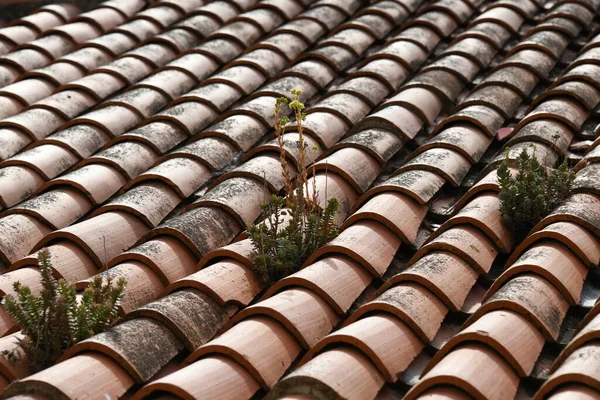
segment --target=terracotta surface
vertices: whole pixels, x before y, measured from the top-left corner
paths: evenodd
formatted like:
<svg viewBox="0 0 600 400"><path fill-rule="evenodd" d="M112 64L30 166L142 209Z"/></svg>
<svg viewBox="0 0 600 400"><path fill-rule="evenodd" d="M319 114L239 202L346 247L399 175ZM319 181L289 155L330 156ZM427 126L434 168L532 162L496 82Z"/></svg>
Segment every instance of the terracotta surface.
<svg viewBox="0 0 600 400"><path fill-rule="evenodd" d="M242 398L250 398L260 387L248 372L236 362L227 357L214 355L196 362L174 373L168 375L145 386L136 393L134 398L142 399L156 391L167 392L184 399L193 399L197 398L210 399L225 399L232 400ZM197 382L205 382L199 386Z"/></svg>
<svg viewBox="0 0 600 400"><path fill-rule="evenodd" d="M290 288L243 310L234 317L230 323L234 324L252 316L265 315L281 323L289 332L293 334L300 344L306 349L313 347L319 340L332 330L339 320L330 306L313 291L302 288Z"/></svg>
<svg viewBox="0 0 600 400"><path fill-rule="evenodd" d="M316 393L322 398L338 398L357 399L374 398L385 381L371 362L361 353L351 348L342 348L326 352L316 357L311 363L299 368L286 377L274 388L273 395L281 398L285 395L308 394ZM330 367L343 365L344 369Z"/></svg>
<svg viewBox="0 0 600 400"><path fill-rule="evenodd" d="M450 339L441 350L437 352L423 373L425 373L434 368L436 364L455 348L470 342L480 342L492 348L506 360L515 370L522 379L529 376L545 342L544 338L536 328L523 317L510 311L493 311L486 314L469 326Z"/></svg>
<svg viewBox="0 0 600 400"><path fill-rule="evenodd" d="M95 353L91 353L75 357L60 364L55 367L36 374L24 379L13 385L4 393L8 396L24 393L36 393L49 398L77 398L81 396L101 397L105 394L117 397L123 395L134 382L132 378L115 362L103 355ZM95 385L100 382L100 385Z"/></svg>
<svg viewBox="0 0 600 400"><path fill-rule="evenodd" d="M387 268L393 256L402 243L389 229L379 223L370 221L360 221L344 230L340 235L318 250L309 258L305 265L309 265L316 260L330 253L341 253L350 257L358 261L362 266L376 277L382 275Z"/></svg>
<svg viewBox="0 0 600 400"><path fill-rule="evenodd" d="M560 244L553 242L543 242L533 246L521 254L521 256L511 265L507 269L494 283L486 295L486 299L490 296L501 286L513 276L528 272L536 273L542 276L553 284L569 302L572 305L578 304L584 280L587 275L588 271L587 267L566 247Z"/></svg>
<svg viewBox="0 0 600 400"><path fill-rule="evenodd" d="M270 318L256 316L241 322L223 334L195 351L185 360L184 365L188 365L201 358L211 354L220 354L232 358L250 372L252 376L263 388L267 389L276 383L300 352L300 345L284 327Z"/></svg>
<svg viewBox="0 0 600 400"><path fill-rule="evenodd" d="M542 333L547 340L557 340L561 323L568 308L568 303L556 288L548 281L538 275L523 274L512 279L485 302L468 321L473 322L487 312L499 309L506 309L520 313L533 323ZM523 290L524 286L528 290Z"/></svg>
<svg viewBox="0 0 600 400"><path fill-rule="evenodd" d="M447 308L436 296L423 286L410 282L406 282L398 285L387 290L374 300L361 307L346 320L345 325L347 326L358 319L365 314L377 311L390 313L394 315L411 327L419 338L425 343L432 340L448 310Z"/></svg>
<svg viewBox="0 0 600 400"><path fill-rule="evenodd" d="M406 395L405 399L413 399L435 385L450 385L464 391L476 399L512 399L516 393L519 379L508 363L499 355L488 347L480 344L467 344L454 350L431 370L423 376L420 382ZM487 374L481 374L481 368L486 368ZM469 359L468 364L460 361L465 359Z"/></svg>
<svg viewBox="0 0 600 400"><path fill-rule="evenodd" d="M377 368L379 372L388 382L393 383L425 346L407 325L390 315L384 314L377 314L362 319L327 336L308 352L303 361L309 361L329 346L338 345L343 345L356 348L366 355Z"/></svg>
<svg viewBox="0 0 600 400"><path fill-rule="evenodd" d="M414 282L424 286L436 295L451 311L459 311L470 290L475 283L477 278L477 272L460 257L448 252L434 251L420 258L412 265L401 273L394 276L386 281L379 290L380 294L389 288L402 282Z"/></svg>
<svg viewBox="0 0 600 400"><path fill-rule="evenodd" d="M488 273L498 253L498 249L484 233L468 224L462 224L450 228L421 247L411 260L411 264L426 254L432 251L444 251L456 254L470 264L473 269L480 274Z"/></svg>
<svg viewBox="0 0 600 400"><path fill-rule="evenodd" d="M227 258L226 260L214 263L208 267L176 281L168 287L171 292L183 288L196 288L208 294L222 305L229 302L243 306L247 306L258 294L262 288L262 284L254 272L250 269L239 262Z"/></svg>
<svg viewBox="0 0 600 400"><path fill-rule="evenodd" d="M337 255L333 255L322 259L272 285L266 292L265 297L269 297L278 292L288 287L305 287L316 293L324 300L340 315L345 314L355 300L371 281L373 277L359 264L350 258Z"/></svg>
<svg viewBox="0 0 600 400"><path fill-rule="evenodd" d="M560 385L566 383L579 383L594 388L598 386L600 369L598 367L598 361L599 351L597 343L590 343L579 348L568 357L566 359L555 372L550 375L548 379L535 395L535 399L541 399L550 392L555 389Z"/></svg>

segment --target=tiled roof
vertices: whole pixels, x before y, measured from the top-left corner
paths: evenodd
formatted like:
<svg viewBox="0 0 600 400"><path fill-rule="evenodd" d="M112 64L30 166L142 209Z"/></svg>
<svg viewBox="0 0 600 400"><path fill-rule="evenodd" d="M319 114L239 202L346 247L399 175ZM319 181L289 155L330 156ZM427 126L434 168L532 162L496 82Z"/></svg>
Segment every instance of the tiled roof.
<svg viewBox="0 0 600 400"><path fill-rule="evenodd" d="M24 358L16 363L0 357L0 385L6 398L78 399L82 398L281 399L423 399L600 398L600 286L595 268L600 261L600 139L596 140L600 91L600 32L596 18L600 0L372 0L160 0L149 5L140 0L107 1L83 15L66 6L48 6L0 31L0 232L0 294L12 293L14 281L39 288L36 250L49 248L55 275L84 288L96 274L127 277L119 324L72 347L57 365L32 375ZM244 232L260 215L261 202L284 187L273 131L275 101L295 88L302 89L307 115L303 124L322 204L332 195L340 199L340 235L314 253L300 271L266 288L251 269L252 245ZM527 148L548 168L564 156L578 162L573 194L519 243L501 220L496 170L508 147L511 160ZM19 328L0 305L0 349L12 349ZM284 136L289 171L296 174L297 134L292 126Z"/></svg>

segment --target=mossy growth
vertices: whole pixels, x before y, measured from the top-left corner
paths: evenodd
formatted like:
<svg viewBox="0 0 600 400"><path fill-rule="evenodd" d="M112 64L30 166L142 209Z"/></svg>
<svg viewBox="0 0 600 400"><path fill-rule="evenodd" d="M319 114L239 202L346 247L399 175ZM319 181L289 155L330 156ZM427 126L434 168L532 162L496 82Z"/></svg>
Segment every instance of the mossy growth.
<svg viewBox="0 0 600 400"><path fill-rule="evenodd" d="M570 193L575 174L569 169L566 157L557 169L548 170L540 164L535 156L529 154L526 149L523 149L516 160L516 173L512 174L510 168L511 162L507 148L506 156L498 168L497 173L501 190L499 198L501 203L500 208L504 222L509 226L518 242L522 241L535 225L539 222L563 201Z"/></svg>
<svg viewBox="0 0 600 400"><path fill-rule="evenodd" d="M248 232L255 250L253 261L255 269L267 286L297 271L310 255L337 235L338 231L334 217L340 205L336 198L329 198L324 208L320 206L315 181L308 178L307 156L308 146L303 135L304 105L300 100L302 92L298 90L291 90L292 100L283 97L278 99L275 106L275 131L278 142L286 198L274 195L269 203L262 205L262 211L266 218L261 224L251 226ZM292 179L288 170L283 135L286 126L291 123L291 119L280 115L285 104L291 110L296 123L296 128L298 135L298 158L296 168L299 175Z"/></svg>
<svg viewBox="0 0 600 400"><path fill-rule="evenodd" d="M55 364L65 351L76 343L109 328L118 318L119 305L124 293L126 281L123 277L114 282L109 276L105 284L100 276L96 276L79 297L75 285L53 277L50 252L45 248L38 255L41 289L38 295L33 294L30 288L15 281L14 286L15 295L5 295L2 304L20 327L24 338L17 343L17 348L21 347L25 353L31 369L34 372L42 370ZM2 355L15 362L16 352L4 350Z"/></svg>

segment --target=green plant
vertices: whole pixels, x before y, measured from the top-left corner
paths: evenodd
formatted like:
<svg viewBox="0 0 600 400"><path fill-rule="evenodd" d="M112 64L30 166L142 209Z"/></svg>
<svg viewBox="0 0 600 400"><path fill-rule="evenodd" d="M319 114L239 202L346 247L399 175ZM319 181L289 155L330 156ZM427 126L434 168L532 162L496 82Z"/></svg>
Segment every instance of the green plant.
<svg viewBox="0 0 600 400"><path fill-rule="evenodd" d="M301 90L292 90L293 101L283 97L277 100L275 107L275 131L278 143L284 188L287 195L285 199L274 194L270 202L262 205L262 213L268 217L261 224L251 226L248 232L255 250L253 261L256 271L267 285L297 271L313 252L336 236L338 232L334 217L339 207L339 201L335 198L328 199L325 208L319 206L318 195L314 178L312 182L312 192L309 187L307 164L307 146L303 132L302 123L305 119L304 104L300 102ZM295 118L298 136L298 156L296 167L299 175L293 180L288 170L283 135L286 126L292 121L287 117L280 118L281 108L285 105L291 109Z"/></svg>
<svg viewBox="0 0 600 400"><path fill-rule="evenodd" d="M110 275L104 284L101 276L96 276L78 299L75 285L67 283L64 279L55 279L52 274L52 267L49 250L45 249L39 252L38 261L41 274L40 278L41 288L39 295L34 295L29 287L16 282L14 284L15 295L6 295L2 303L7 311L20 326L24 338L16 344L24 350L31 368L35 372L53 365L69 347L78 342L105 330L113 324L118 317L118 311L126 283L125 278L119 278L114 286ZM5 351L3 355L12 360L16 357L14 352Z"/></svg>
<svg viewBox="0 0 600 400"><path fill-rule="evenodd" d="M535 156L530 156L524 148L516 160L517 173L513 175L510 170L509 150L507 149L505 158L500 165L497 172L501 190L499 198L501 203L500 208L505 223L510 227L516 237L517 241L521 241L535 225L539 222L555 208L569 195L575 175L569 168L566 157L557 169L549 171L540 164Z"/></svg>

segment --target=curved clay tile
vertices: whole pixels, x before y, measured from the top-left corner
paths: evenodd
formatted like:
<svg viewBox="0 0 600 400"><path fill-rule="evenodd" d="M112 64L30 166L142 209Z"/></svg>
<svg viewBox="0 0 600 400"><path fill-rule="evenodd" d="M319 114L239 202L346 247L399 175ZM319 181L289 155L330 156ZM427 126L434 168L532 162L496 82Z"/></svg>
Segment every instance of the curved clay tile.
<svg viewBox="0 0 600 400"><path fill-rule="evenodd" d="M96 205L100 204L117 192L127 181L123 175L111 166L99 164L90 164L67 174L54 179L41 187L38 191L45 191L51 188L63 186L71 186L82 192Z"/></svg>
<svg viewBox="0 0 600 400"><path fill-rule="evenodd" d="M333 172L327 173L324 171L319 171L316 175L309 178L309 186L306 197L311 199L316 188L317 204L322 208L325 208L328 200L334 197L339 201L339 206L334 218L335 222L340 225L348 214L355 203L358 196L356 192L350 184L341 176Z"/></svg>
<svg viewBox="0 0 600 400"><path fill-rule="evenodd" d="M452 107L454 101L462 90L465 88L462 80L454 74L443 70L430 70L419 74L408 83L407 83L406 88L411 87L423 87L432 90L439 97L443 100L444 107L448 109Z"/></svg>
<svg viewBox="0 0 600 400"><path fill-rule="evenodd" d="M263 183L255 179L240 177L235 177L225 180L214 187L207 193L198 200L193 203L188 209L206 206L212 206L221 208L233 216L242 227L250 227L259 215L260 211L260 205L268 202L272 195L271 190Z"/></svg>
<svg viewBox="0 0 600 400"><path fill-rule="evenodd" d="M487 85L473 91L459 106L461 108L465 108L471 105L484 105L494 109L496 111L506 119L512 116L520 105L523 99L519 94L511 89L504 86L491 85Z"/></svg>
<svg viewBox="0 0 600 400"><path fill-rule="evenodd" d="M551 119L541 119L532 121L513 131L513 135L507 143L506 146L510 147L517 143L524 142L536 142L541 143L549 147L553 150L561 154L566 154L569 144L574 136L575 132L571 129L562 123Z"/></svg>
<svg viewBox="0 0 600 400"><path fill-rule="evenodd" d="M299 162L299 134L290 132L283 135L283 149L288 162L293 162L296 166ZM304 133L303 138L305 145L305 160L307 166L312 163L322 154L322 150L317 140ZM254 157L261 153L278 152L280 151L279 143L277 137L265 143L260 145L245 153L241 159L242 163Z"/></svg>
<svg viewBox="0 0 600 400"><path fill-rule="evenodd" d="M511 36L510 30L495 22L482 22L473 26L469 29L459 34L452 40L451 45L466 38L476 38L487 42L499 51L502 47Z"/></svg>
<svg viewBox="0 0 600 400"><path fill-rule="evenodd" d="M600 198L591 194L579 193L575 193L568 198L537 225L532 230L533 233L553 223L566 221L576 223L589 230L599 236L600 229L596 228L600 226Z"/></svg>
<svg viewBox="0 0 600 400"><path fill-rule="evenodd" d="M146 382L183 349L183 345L170 330L155 320L147 318L137 318L117 325L102 333L98 334L78 343L69 349L62 357L63 362L57 365L62 368L51 368L44 372L48 372L54 369L62 369L63 365L91 354L102 354L102 358L110 357L111 363L118 363L137 384ZM35 375L28 379L35 378Z"/></svg>
<svg viewBox="0 0 600 400"><path fill-rule="evenodd" d="M546 53L555 59L558 59L569 43L567 37L559 32L547 30L549 31L538 31L528 36L517 45L511 49L508 55L511 55L523 49L535 49Z"/></svg>
<svg viewBox="0 0 600 400"><path fill-rule="evenodd" d="M32 216L20 214L9 215L0 219L0 233L3 239L0 243L0 261L7 267L25 255L31 252L37 242L52 231L51 228Z"/></svg>
<svg viewBox="0 0 600 400"><path fill-rule="evenodd" d="M545 242L537 243L522 253L518 259L511 265L506 270L501 276L496 279L484 297L484 301L497 291L507 280L516 275L524 273L535 273L542 276L554 285L571 305L575 305L579 303L581 291L589 269L583 264L575 254L562 244L552 241Z"/></svg>
<svg viewBox="0 0 600 400"><path fill-rule="evenodd" d="M452 311L456 312L460 310L468 294L477 279L477 274L475 270L462 259L452 253L436 251L419 258L418 261L402 272L387 280L378 292L382 293L391 287L397 285L402 282L415 282L427 288L439 298Z"/></svg>
<svg viewBox="0 0 600 400"><path fill-rule="evenodd" d="M155 167L140 175L129 183L129 185L125 186L125 190L132 186L145 181L161 181L167 184L178 193L181 198L186 198L195 191L212 176L212 171L207 166L200 162L189 158L179 157L178 158L168 159Z"/></svg>
<svg viewBox="0 0 600 400"><path fill-rule="evenodd" d="M566 400L575 398L579 400L600 400L600 393L592 388L583 385L577 384L569 384L560 388L546 398L549 400Z"/></svg>
<svg viewBox="0 0 600 400"><path fill-rule="evenodd" d="M376 193L397 191L406 194L414 199L421 204L426 204L446 182L444 178L432 172L421 170L409 170L393 176L366 193L362 200L369 198Z"/></svg>
<svg viewBox="0 0 600 400"><path fill-rule="evenodd" d="M339 149L349 147L354 147L364 151L373 157L383 166L394 155L398 152L403 145L401 139L389 131L378 129L366 129L358 132L339 142L330 148L329 151L333 152Z"/></svg>
<svg viewBox="0 0 600 400"><path fill-rule="evenodd" d="M9 360L7 357L0 358L0 374L10 382L27 377L27 376L31 375L31 371L28 358L23 348L18 345L19 341L24 339L24 336L20 333L16 333L2 337L0 340L0 351L6 351L15 353L16 359Z"/></svg>
<svg viewBox="0 0 600 400"><path fill-rule="evenodd" d="M524 21L524 17L517 12L507 7L500 6L491 8L474 19L470 26L483 22L491 22L500 24L507 29L511 30L514 33L518 31Z"/></svg>
<svg viewBox="0 0 600 400"><path fill-rule="evenodd" d="M359 70L349 73L348 76L353 77L364 76L376 78L382 82L384 82L389 90L394 90L401 85L409 74L408 69L398 62L394 60L386 59L376 59L363 66Z"/></svg>
<svg viewBox="0 0 600 400"><path fill-rule="evenodd" d="M415 25L420 26L424 26L433 30L441 37L447 37L455 30L458 24L455 21L448 13L440 11L433 10L420 15L409 22L406 26L411 26Z"/></svg>
<svg viewBox="0 0 600 400"><path fill-rule="evenodd" d="M586 166L578 171L573 184L573 191L581 193L588 193L600 195L600 188L598 185L597 179L600 173L599 169L600 165L596 161L597 148L593 151L587 154L586 158L591 164L584 165Z"/></svg>
<svg viewBox="0 0 600 400"><path fill-rule="evenodd" d="M184 361L183 366L187 366L200 358L208 355L219 354L232 358L250 372L253 378L265 389L272 387L281 377L299 354L301 347L294 337L281 325L270 318L261 316L255 316L241 322L218 337L196 350Z"/></svg>
<svg viewBox="0 0 600 400"><path fill-rule="evenodd" d="M4 162L3 165L7 166L14 165L23 165L32 169L38 173L46 180L51 179L63 172L66 168L75 164L79 160L76 156L62 147L51 144L48 144L36 147L14 156Z"/></svg>
<svg viewBox="0 0 600 400"><path fill-rule="evenodd" d="M550 167L558 164L559 154L543 143L539 142L535 143L535 146L531 146L531 142L519 142L508 148L508 152L507 152L499 152L494 159L483 168L481 175L487 174L498 167L500 163L504 161L508 153L508 158L511 165L516 166L516 161L521 153L525 150L531 157L535 157L543 166ZM510 135L511 131L506 134ZM499 136L501 133L499 130Z"/></svg>
<svg viewBox="0 0 600 400"><path fill-rule="evenodd" d="M592 85L597 89L600 89L600 66L592 64L581 64L583 65L576 66L570 69L555 81L556 86L565 82L574 81L578 81L580 80L588 83Z"/></svg>
<svg viewBox="0 0 600 400"><path fill-rule="evenodd" d="M418 154L432 148L446 148L458 152L472 164L476 164L481 158L491 142L492 138L486 135L482 130L467 124L458 124L449 127L443 130L419 147L411 154Z"/></svg>
<svg viewBox="0 0 600 400"><path fill-rule="evenodd" d="M469 202L441 227L431 235L429 241L437 237L449 228L461 224L470 224L481 230L491 239L501 252L506 253L510 252L513 244L512 234L502 221L499 204L500 202L497 193L483 193Z"/></svg>
<svg viewBox="0 0 600 400"><path fill-rule="evenodd" d="M376 277L380 277L384 274L392 260L394 255L402 243L390 230L383 225L377 222L369 220L360 221L344 230L340 235L318 250L308 259L305 265L309 265L316 260L332 253L340 253L348 256L356 260L366 269Z"/></svg>
<svg viewBox="0 0 600 400"><path fill-rule="evenodd" d="M600 319L594 309L588 313L588 314L581 322L582 329L577 333L567 345L556 359L550 371L552 372L556 370L565 360L568 357L578 348L589 342L591 342L598 339L600 331Z"/></svg>
<svg viewBox="0 0 600 400"><path fill-rule="evenodd" d="M188 350L192 351L209 341L223 325L227 321L229 316L224 308L222 308L206 294L194 289L189 288L173 292L159 300L153 302L139 308L131 313L127 318L150 318L158 321L166 326L185 346Z"/></svg>
<svg viewBox="0 0 600 400"><path fill-rule="evenodd" d="M229 259L224 259L184 278L178 280L168 287L168 291L172 291L188 288L195 288L210 295L216 301L221 305L228 303L232 303L241 306L246 306L260 293L263 285L256 275L251 269L239 262Z"/></svg>
<svg viewBox="0 0 600 400"><path fill-rule="evenodd" d="M98 209L90 214L91 217L110 211L123 211L135 215L147 224L149 228L153 228L159 225L162 220L177 206L181 199L175 191L165 184L158 182L148 182L132 188L122 195Z"/></svg>
<svg viewBox="0 0 600 400"><path fill-rule="evenodd" d="M554 342L558 336L561 324L568 309L569 304L555 287L540 275L526 274L514 278L509 281L484 303L471 317L465 325L469 325L486 313L494 310L505 309L521 314L540 330L546 339Z"/></svg>
<svg viewBox="0 0 600 400"><path fill-rule="evenodd" d="M254 265L252 260L255 253L254 247L250 239L245 239L213 250L201 259L196 268L203 268L214 262L224 258L230 258L250 268Z"/></svg>
<svg viewBox="0 0 600 400"><path fill-rule="evenodd" d="M120 263L132 261L138 261L152 268L153 272L157 274L165 285L167 285L191 274L197 270L196 266L197 260L192 253L180 242L176 239L168 236L163 236L143 243L122 253L111 261L107 266L108 269Z"/></svg>
<svg viewBox="0 0 600 400"><path fill-rule="evenodd" d="M311 360L329 346L344 346L353 347L365 354L376 367L385 380L391 383L395 382L401 374L425 346L408 326L391 315L385 314L376 314L359 320L329 335L323 339L311 349L303 360L303 365ZM335 365L331 367L345 369L340 365Z"/></svg>
<svg viewBox="0 0 600 400"><path fill-rule="evenodd" d="M110 212L98 216L60 230L51 233L36 245L36 250L56 240L65 240L72 241L85 250L88 255L92 258L98 267L102 266L110 260L132 245L146 233L149 229L138 218L126 213L118 212Z"/></svg>
<svg viewBox="0 0 600 400"><path fill-rule="evenodd" d="M463 391L454 387L445 387L442 386L438 387L434 387L431 389L426 391L417 397L420 400L472 400L472 397L470 395Z"/></svg>
<svg viewBox="0 0 600 400"><path fill-rule="evenodd" d="M337 255L330 255L277 282L269 288L263 298L267 298L289 287L302 287L307 288L316 293L328 303L339 316L344 315L350 307L372 280L372 276L356 262L350 258Z"/></svg>
<svg viewBox="0 0 600 400"><path fill-rule="evenodd" d="M2 173L0 176L0 202L3 208L6 208L16 204L25 199L38 188L43 184L44 180L38 173L26 167L20 166L10 167L2 168ZM15 181L19 182L18 186L13 185Z"/></svg>
<svg viewBox="0 0 600 400"><path fill-rule="evenodd" d="M434 130L434 134L436 134L451 124L463 123L468 122L473 124L478 128L485 132L489 137L494 137L499 129L501 128L504 122L504 118L497 112L493 109L484 105L472 105L454 113L438 124Z"/></svg>
<svg viewBox="0 0 600 400"><path fill-rule="evenodd" d="M569 222L558 222L549 225L538 231L530 235L515 249L506 263L507 266L511 266L524 251L539 241L555 240L561 243L578 256L580 261L588 267L596 265L600 262L600 242L586 229L575 223Z"/></svg>
<svg viewBox="0 0 600 400"><path fill-rule="evenodd" d="M482 82L480 88L489 85L496 85L505 86L514 91L524 98L528 96L536 85L539 80L535 74L524 68L513 66L506 66L489 74Z"/></svg>
<svg viewBox="0 0 600 400"><path fill-rule="evenodd" d="M381 170L379 163L369 155L361 150L354 148L343 148L316 163L314 169L321 172L330 171L341 175L355 189L357 193L364 193L375 179Z"/></svg>
<svg viewBox="0 0 600 400"><path fill-rule="evenodd" d="M507 361L521 378L525 378L529 376L545 343L545 339L539 331L522 316L510 311L498 310L486 314L454 336L436 353L431 361L423 372L425 374L431 370L441 360L455 348L471 342L479 342L488 346L493 349Z"/></svg>
<svg viewBox="0 0 600 400"><path fill-rule="evenodd" d="M23 285L29 286L33 294L38 294L42 288L42 283L40 282L41 276L40 268L26 267L0 275L0 296L4 297L9 294L15 296L18 294L14 289L14 283L19 282Z"/></svg>
<svg viewBox="0 0 600 400"><path fill-rule="evenodd" d="M64 118L58 114L51 111L39 108L34 108L26 110L25 112L10 117L0 121L0 128L17 128L29 135L30 139L33 141L42 139L50 133L57 129L66 122Z"/></svg>
<svg viewBox="0 0 600 400"><path fill-rule="evenodd" d="M558 4L553 7L546 16L545 19L554 18L558 16L568 18L578 23L583 27L585 27L589 25L594 16L594 12L589 10L589 8L583 6L583 5L575 3L561 3L563 4Z"/></svg>
<svg viewBox="0 0 600 400"><path fill-rule="evenodd" d="M569 355L563 363L550 376L536 394L534 399L539 400L546 398L547 395L561 385L568 384L582 384L596 389L600 383L600 370L598 360L600 356L600 348L597 342L591 342L579 348Z"/></svg>
<svg viewBox="0 0 600 400"><path fill-rule="evenodd" d="M547 91L543 97L537 98L537 102L540 102L551 96L569 96L576 100L584 106L588 112L595 108L600 100L600 92L592 83L573 81L568 81L554 86L551 90Z"/></svg>
<svg viewBox="0 0 600 400"><path fill-rule="evenodd" d="M448 55L435 61L422 69L421 71L424 72L432 70L440 70L452 73L463 80L466 84L472 81L479 71L479 66L471 60L460 55Z"/></svg>
<svg viewBox="0 0 600 400"><path fill-rule="evenodd" d="M75 244L67 241L54 244L47 247L50 254L53 269L54 273L69 282L75 282L93 275L98 271L97 267L93 261L89 258L85 251ZM38 267L38 261L37 257L39 252L35 252L21 259L13 264L9 271L15 271L24 267Z"/></svg>
<svg viewBox="0 0 600 400"><path fill-rule="evenodd" d="M314 112L328 112L342 118L345 122L351 126L359 122L371 111L371 107L357 96L346 93L337 93L320 101L312 107L307 110L307 114Z"/></svg>
<svg viewBox="0 0 600 400"><path fill-rule="evenodd" d="M468 160L456 151L444 148L431 148L417 155L411 159L395 172L396 173L413 170L425 170L433 172L441 176L449 182L453 187L458 187L471 167L471 165Z"/></svg>
<svg viewBox="0 0 600 400"><path fill-rule="evenodd" d="M374 300L362 306L356 311L345 321L344 326L347 326L365 315L375 312L384 312L392 314L407 324L424 343L430 342L436 334L440 326L442 321L449 310L436 296L423 286L410 282L404 282L387 290Z"/></svg>
<svg viewBox="0 0 600 400"><path fill-rule="evenodd" d="M383 224L401 238L404 243L408 244L413 243L416 238L418 230L427 212L427 208L407 196L400 193L388 192L383 192L372 197L348 218L340 228L345 229L356 222L363 219L371 219L379 222Z"/></svg>
<svg viewBox="0 0 600 400"><path fill-rule="evenodd" d="M453 44L441 54L441 57L448 55L459 55L467 58L479 65L480 68L485 68L491 61L496 52L495 48L487 42L477 38L467 37Z"/></svg>
<svg viewBox="0 0 600 400"><path fill-rule="evenodd" d="M215 186L232 177L243 177L252 178L268 185L268 189L275 193L284 187L284 180L282 176L282 168L279 157L280 156L273 154L261 155L246 162L233 170L222 175L211 184L208 190L213 190ZM289 172L293 177L296 173L295 168L288 161L287 165Z"/></svg>
<svg viewBox="0 0 600 400"><path fill-rule="evenodd" d="M466 344L451 352L426 374L422 377L420 382L412 388L406 396L405 400L413 400L428 389L438 386L445 385L460 389L479 400L511 400L516 393L519 383L519 378L506 361L493 350L482 344ZM485 374L480 373L485 370Z"/></svg>
<svg viewBox="0 0 600 400"><path fill-rule="evenodd" d="M380 80L366 76L357 76L332 89L326 94L331 95L337 93L346 93L358 96L364 101L368 103L372 108L378 105L383 98L388 94L389 90Z"/></svg>
<svg viewBox="0 0 600 400"><path fill-rule="evenodd" d="M545 79L549 74L555 64L555 60L550 56L543 52L536 50L524 49L515 53L508 57L497 66L496 70L510 66L526 69L533 73L540 79Z"/></svg>
<svg viewBox="0 0 600 400"><path fill-rule="evenodd" d="M210 207L200 207L173 218L154 229L149 232L145 239L147 240L162 235L173 236L178 239L183 243L199 258L206 255L211 251L232 241L235 236L240 232L241 228L231 216L218 208Z"/></svg>
<svg viewBox="0 0 600 400"><path fill-rule="evenodd" d="M458 255L471 265L472 268L480 274L484 274L488 273L498 253L498 249L486 235L479 230L469 225L465 224L448 229L431 241L422 246L410 260L409 264L417 261L424 255L432 251L440 250Z"/></svg>
<svg viewBox="0 0 600 400"><path fill-rule="evenodd" d="M376 129L384 129L389 130L401 137L404 140L412 140L424 125L421 119L415 114L406 108L401 106L388 106L368 116L356 125L355 129L359 130L371 128Z"/></svg>
<svg viewBox="0 0 600 400"><path fill-rule="evenodd" d="M141 262L134 261L119 264L107 271L100 273L99 275L105 283L109 275L112 280L122 277L126 279L127 284L120 305L120 313L127 314L139 307L157 298L164 292L165 286L158 276L154 273L152 269ZM81 290L89 286L94 277L91 277L77 282L77 288Z"/></svg>
<svg viewBox="0 0 600 400"><path fill-rule="evenodd" d="M402 91L398 94L386 101L385 105L401 105L406 107L419 116L423 122L432 125L442 109L442 101L431 91L425 88L414 87Z"/></svg>
<svg viewBox="0 0 600 400"><path fill-rule="evenodd" d="M543 118L555 119L565 124L575 131L579 131L588 114L584 108L576 102L570 99L563 97L559 98L554 98L545 101L539 105L523 119L519 123L515 128L517 131L526 124L531 121Z"/></svg>
<svg viewBox="0 0 600 400"><path fill-rule="evenodd" d="M117 143L121 141L137 141L142 143L149 147L156 153L161 154L168 152L168 151L184 141L187 137L187 135L184 131L173 124L156 121L127 132L115 139L113 143Z"/></svg>
<svg viewBox="0 0 600 400"><path fill-rule="evenodd" d="M244 367L227 357L215 355L208 358L203 359L164 377L158 379L143 387L135 394L134 399L143 399L155 392L161 392L172 393L182 399L189 400L197 399L218 400L234 400L244 398L250 398L260 389L259 385Z"/></svg>
<svg viewBox="0 0 600 400"><path fill-rule="evenodd" d="M106 395L117 398L123 395L135 382L118 363L101 354L93 352L72 358L36 374L23 379L4 392L5 396L39 394L45 398L68 399L87 397L94 398L101 398ZM99 381L103 384L98 385Z"/></svg>
<svg viewBox="0 0 600 400"><path fill-rule="evenodd" d="M265 315L281 323L289 332L293 334L300 344L306 349L313 347L319 340L329 333L338 322L339 318L334 311L321 297L310 290L303 288L289 288L265 300L246 308L240 312L231 320L231 325L253 316Z"/></svg>
<svg viewBox="0 0 600 400"><path fill-rule="evenodd" d="M375 398L385 381L371 361L360 352L347 347L340 348L325 352L315 357L312 361L297 369L283 379L274 387L272 392L273 398L284 398L291 395L304 394L313 396L316 394L321 398L333 399L342 398L352 400L370 399Z"/></svg>

